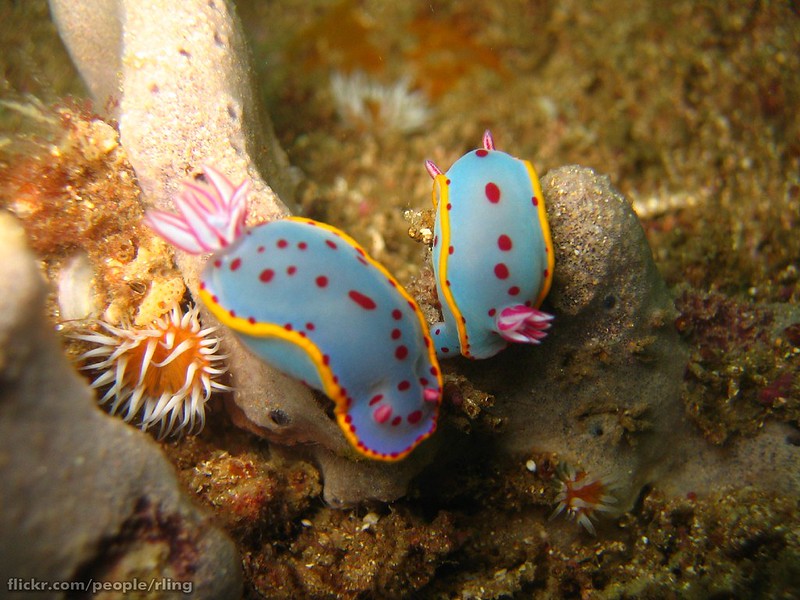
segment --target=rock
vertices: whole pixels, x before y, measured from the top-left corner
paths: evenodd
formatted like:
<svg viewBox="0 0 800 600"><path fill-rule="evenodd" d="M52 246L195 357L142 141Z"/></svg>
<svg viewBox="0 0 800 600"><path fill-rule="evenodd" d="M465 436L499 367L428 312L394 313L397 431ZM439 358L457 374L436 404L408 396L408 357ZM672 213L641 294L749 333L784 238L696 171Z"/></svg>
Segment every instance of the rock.
<svg viewBox="0 0 800 600"><path fill-rule="evenodd" d="M686 429L680 400L682 376L687 354L673 325L675 313L673 301L655 265L644 232L628 201L611 187L609 179L586 167L568 166L550 171L542 180L555 250L555 278L544 309L556 315L548 337L537 347L508 349L492 360L467 366L472 378L480 388L496 396L493 412L508 419L499 444L510 452L556 452L560 459L597 477L603 476L614 480L619 508L628 508L643 485L670 468L671 439Z"/></svg>
<svg viewBox="0 0 800 600"><path fill-rule="evenodd" d="M8 214L0 214L0 461L0 577L4 583L14 578L62 581L122 582L163 580L190 582L196 598L239 598L243 587L240 559L232 541L212 523L211 516L198 508L183 494L170 464L151 437L98 410L92 392L67 362L51 324L44 317L45 286L32 255L26 250L23 231ZM41 597L64 597L61 593L50 592ZM178 592L163 597L180 596Z"/></svg>

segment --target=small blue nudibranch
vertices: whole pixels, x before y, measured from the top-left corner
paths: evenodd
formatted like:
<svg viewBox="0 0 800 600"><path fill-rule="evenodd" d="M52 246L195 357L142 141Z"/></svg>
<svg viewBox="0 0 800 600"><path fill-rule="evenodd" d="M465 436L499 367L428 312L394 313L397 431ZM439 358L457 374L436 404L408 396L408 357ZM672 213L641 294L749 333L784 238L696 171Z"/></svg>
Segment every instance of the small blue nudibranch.
<svg viewBox="0 0 800 600"><path fill-rule="evenodd" d="M404 457L436 429L442 386L440 370L425 320L415 301L396 280L349 236L326 224L304 218L288 218L250 227L245 227L247 181L237 188L212 168L203 168L214 188L189 182L174 202L181 215L150 211L147 216L150 225L164 238L190 253L213 252L201 276L200 298L221 323L233 330L252 352L285 373L328 395L336 403L335 416L346 437L357 450L373 459L396 460Z"/></svg>
<svg viewBox="0 0 800 600"><path fill-rule="evenodd" d="M432 161L426 161L426 169L434 180L433 203L436 210L433 250L433 268L444 321L431 326L438 356L443 359L460 353L469 358L480 359L494 356L511 342L539 343L546 335L552 316L538 309L550 289L554 265L554 255L541 187L531 163L496 150L490 131L485 132L482 147L464 155L444 174Z"/></svg>

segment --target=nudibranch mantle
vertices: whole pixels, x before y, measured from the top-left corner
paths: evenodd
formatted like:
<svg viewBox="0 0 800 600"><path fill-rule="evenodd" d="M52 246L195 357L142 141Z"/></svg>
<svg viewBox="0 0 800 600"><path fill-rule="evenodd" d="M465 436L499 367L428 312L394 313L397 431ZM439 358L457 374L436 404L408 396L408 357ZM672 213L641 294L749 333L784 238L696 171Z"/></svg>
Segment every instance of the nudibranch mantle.
<svg viewBox="0 0 800 600"><path fill-rule="evenodd" d="M391 275L349 236L333 227L310 219L292 217L241 229L239 234L223 241L202 272L200 298L219 321L236 333L246 346L267 363L321 391L335 402L335 417L348 440L360 452L374 459L393 460L401 459L436 430L442 386L441 376L432 340L424 318L415 301ZM149 213L148 220L159 233L170 239L165 223L161 213ZM209 235L207 239L183 244L202 247L214 237ZM197 186L187 187L183 196L197 193ZM181 227L174 237L184 234L187 227ZM210 175L212 183L220 174ZM221 229L231 231L228 223Z"/></svg>
<svg viewBox="0 0 800 600"><path fill-rule="evenodd" d="M431 327L438 357L444 358L462 354L468 358L481 359L494 356L511 342L539 343L546 335L552 316L538 309L550 289L554 266L554 256L543 196L538 178L531 164L495 149L491 134L487 131L484 135L482 148L471 151L456 161L446 173L428 160L425 166L433 179L433 202L436 213L433 248L433 268L444 321Z"/></svg>

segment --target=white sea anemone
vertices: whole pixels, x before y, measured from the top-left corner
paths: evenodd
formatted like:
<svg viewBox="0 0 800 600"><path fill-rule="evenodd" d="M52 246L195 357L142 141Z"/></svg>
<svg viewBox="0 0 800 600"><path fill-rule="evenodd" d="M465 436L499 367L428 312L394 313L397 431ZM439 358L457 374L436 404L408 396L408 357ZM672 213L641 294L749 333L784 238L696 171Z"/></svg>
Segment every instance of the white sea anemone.
<svg viewBox="0 0 800 600"><path fill-rule="evenodd" d="M109 405L110 414L121 414L127 423L137 418L143 431L157 426L159 440L170 434L197 433L203 429L205 422L205 406L212 392L231 390L216 379L227 371L220 363L228 357L218 354L220 341L211 335L217 328L201 329L197 307L192 307L184 314L179 306L175 306L169 312L146 328L115 326L100 320L97 324L105 331L74 335L70 337L97 345L79 356L80 361L100 359L81 368L100 373L91 384L91 388L109 388L99 400L100 405Z"/></svg>
<svg viewBox="0 0 800 600"><path fill-rule="evenodd" d="M344 122L354 127L366 127L372 129L387 129L408 132L418 129L425 125L430 117L431 112L423 92L410 90L410 78L403 78L390 85L385 85L369 77L360 70L346 75L337 71L332 74L330 84L337 111Z"/></svg>

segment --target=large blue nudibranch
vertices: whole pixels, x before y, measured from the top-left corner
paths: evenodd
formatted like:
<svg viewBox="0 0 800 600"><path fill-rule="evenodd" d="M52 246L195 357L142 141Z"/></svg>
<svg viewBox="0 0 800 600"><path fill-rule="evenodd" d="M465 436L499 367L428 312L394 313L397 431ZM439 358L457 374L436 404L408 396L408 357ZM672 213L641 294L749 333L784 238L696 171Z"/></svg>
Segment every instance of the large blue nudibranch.
<svg viewBox="0 0 800 600"><path fill-rule="evenodd" d="M431 161L426 161L426 168L434 180L433 203L436 210L433 251L433 265L444 321L431 327L439 358L462 354L467 357L479 359L491 357L506 347L509 342L538 343L544 338L553 316L538 310L549 290L553 274L554 256L542 192L536 173L530 163L496 150L489 131L483 136L483 147L468 153L455 162L447 172L443 172Z"/></svg>
<svg viewBox="0 0 800 600"><path fill-rule="evenodd" d="M245 227L247 182L237 187L212 168L203 168L213 187L188 182L174 203L182 215L151 211L147 217L151 226L164 238L191 254L213 253L201 276L200 298L221 322L235 332L248 348L268 363L328 395L336 404L335 415L346 437L358 451L375 459L394 460L404 457L435 430L442 387L441 375L426 322L416 303L401 285L350 237L331 226L308 219L288 218L251 227Z"/></svg>

